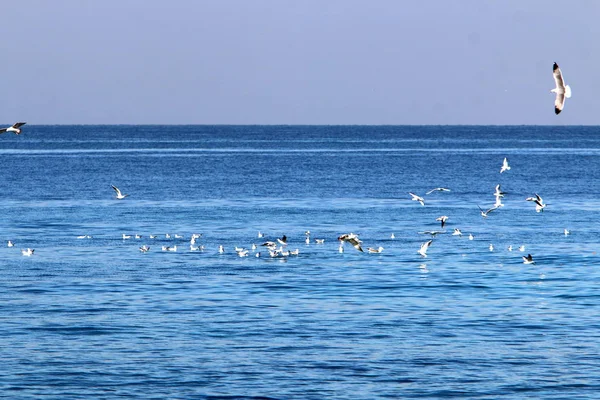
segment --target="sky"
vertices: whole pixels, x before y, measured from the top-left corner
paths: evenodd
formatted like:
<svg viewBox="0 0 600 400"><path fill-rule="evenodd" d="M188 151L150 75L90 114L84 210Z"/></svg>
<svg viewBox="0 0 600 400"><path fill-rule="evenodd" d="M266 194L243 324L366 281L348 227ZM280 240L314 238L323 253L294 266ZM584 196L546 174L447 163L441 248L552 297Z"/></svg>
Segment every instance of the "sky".
<svg viewBox="0 0 600 400"><path fill-rule="evenodd" d="M1 64L3 92L0 119L6 123L26 121L30 124L339 124L343 125L482 124L600 125L600 45L600 1L510 0L288 0L21 0L2 3L3 35L0 45L4 58ZM552 64L557 61L573 94L560 115L554 115Z"/></svg>

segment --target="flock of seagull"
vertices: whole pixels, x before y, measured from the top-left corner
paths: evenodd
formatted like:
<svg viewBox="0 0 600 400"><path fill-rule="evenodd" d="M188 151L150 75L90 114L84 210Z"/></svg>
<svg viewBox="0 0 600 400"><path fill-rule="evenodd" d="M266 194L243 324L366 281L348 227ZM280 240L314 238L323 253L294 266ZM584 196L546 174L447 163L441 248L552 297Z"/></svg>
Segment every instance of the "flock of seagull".
<svg viewBox="0 0 600 400"><path fill-rule="evenodd" d="M571 89L565 82L561 70L556 62L553 65L553 75L556 87L550 91L555 94L555 114L559 114L564 109L565 99L571 97ZM260 246L268 250L270 257L285 257L299 254L299 249L287 250L287 237L284 235L274 241L265 241ZM341 234L337 239L339 243L339 252L343 252L345 243L349 244L359 252L364 252L362 242L357 234L353 233ZM493 206L485 210L478 206L482 217L487 218L493 212L504 206L502 200L505 194L501 189L500 183L494 191L495 202ZM432 235L432 239L422 243L417 253L423 257L427 257L427 250L432 245L434 236L445 231L425 231L420 233ZM543 212L547 205L538 193L525 199L534 203L536 212ZM205 246L196 244L202 234L192 234L189 245L190 251L203 251ZM21 135L21 126L25 125L25 122L17 122L11 126L0 129L0 134L11 131L17 135ZM123 200L130 194L124 194L118 187L111 185L117 200ZM409 191L412 200L418 202L424 207L426 203L425 198ZM241 257L247 257L250 251L242 247L235 247L236 253ZM499 172L503 173L512 169L505 157ZM426 196L435 192L450 192L449 188L439 187L426 192ZM535 264L532 255L522 256L523 264ZM367 253L380 253L385 249L380 246L376 248L368 246ZM22 255L28 257L33 255L36 250L29 248L21 250ZM177 245L160 247L162 251L173 252L178 250ZM437 218L443 229L449 217L444 215ZM142 245L138 250L143 253L147 253L151 248L147 245ZM253 243L252 248L256 257L261 257L261 252L257 251L258 246ZM463 236L459 228L454 228L452 235ZM306 244L310 244L310 231L306 231ZM92 239L90 235L81 235L77 239ZM122 240L131 239L131 235L122 234ZM225 253L224 245L219 245L219 253ZM315 239L316 244L323 244L325 239ZM14 243L9 240L6 246L14 248ZM570 234L570 230L564 229L564 235ZM149 235L150 239L157 239L157 235ZM263 234L259 231L258 238L264 238ZM490 252L494 250L493 244L489 245ZM184 238L179 235L173 235L177 239ZM141 239L141 235L135 235L135 239ZM165 234L166 239L172 238L169 234ZM524 252L524 246L520 246L519 250ZM470 234L468 239L473 240L474 236ZM509 246L508 250L512 252L512 246ZM394 240L394 233L390 236Z"/></svg>

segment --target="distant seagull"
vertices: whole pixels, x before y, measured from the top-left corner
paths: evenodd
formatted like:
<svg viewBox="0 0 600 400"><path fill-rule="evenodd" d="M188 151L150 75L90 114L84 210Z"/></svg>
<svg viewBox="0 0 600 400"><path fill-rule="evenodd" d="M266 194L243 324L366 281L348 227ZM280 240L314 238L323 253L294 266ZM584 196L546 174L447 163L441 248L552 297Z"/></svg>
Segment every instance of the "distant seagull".
<svg viewBox="0 0 600 400"><path fill-rule="evenodd" d="M390 237L390 239L395 239L395 235L393 232Z"/></svg>
<svg viewBox="0 0 600 400"><path fill-rule="evenodd" d="M150 235L148 236L152 239L156 239L158 237L155 235Z"/></svg>
<svg viewBox="0 0 600 400"><path fill-rule="evenodd" d="M521 245L518 250L521 252L524 252L525 250L525 246L523 245Z"/></svg>
<svg viewBox="0 0 600 400"><path fill-rule="evenodd" d="M200 251L200 246L195 246L194 244L190 244L190 251Z"/></svg>
<svg viewBox="0 0 600 400"><path fill-rule="evenodd" d="M143 245L139 248L140 252L145 253L149 251L150 249L150 247L146 245Z"/></svg>
<svg viewBox="0 0 600 400"><path fill-rule="evenodd" d="M22 126L26 124L25 122L19 122L7 128L4 128L0 129L0 134L7 132L13 132L17 135L19 135L21 133L21 129L18 129Z"/></svg>
<svg viewBox="0 0 600 400"><path fill-rule="evenodd" d="M257 235L258 238L263 238L264 236L264 234L259 231Z"/></svg>
<svg viewBox="0 0 600 400"><path fill-rule="evenodd" d="M507 249L509 252L512 252L513 248L512 244L511 246L510 244Z"/></svg>
<svg viewBox="0 0 600 400"><path fill-rule="evenodd" d="M478 206L479 209L482 217L487 218L489 213L497 209L498 207L495 206L485 211Z"/></svg>
<svg viewBox="0 0 600 400"><path fill-rule="evenodd" d="M141 239L142 236L138 234L135 234L135 239Z"/></svg>
<svg viewBox="0 0 600 400"><path fill-rule="evenodd" d="M308 229L305 233L306 236L305 241L305 242L307 245L310 244L310 232Z"/></svg>
<svg viewBox="0 0 600 400"><path fill-rule="evenodd" d="M369 247L368 250L369 253L381 253L384 249L383 247L379 246L380 247L376 248Z"/></svg>
<svg viewBox="0 0 600 400"><path fill-rule="evenodd" d="M410 200L417 201L423 206L425 205L424 199L423 198L419 196L409 192L409 193L412 197L412 199Z"/></svg>
<svg viewBox="0 0 600 400"><path fill-rule="evenodd" d="M253 243L251 247L252 250L256 250L257 249L257 245Z"/></svg>
<svg viewBox="0 0 600 400"><path fill-rule="evenodd" d="M535 264L535 262L531 254L526 255L528 256L522 256L524 265L525 264Z"/></svg>
<svg viewBox="0 0 600 400"><path fill-rule="evenodd" d="M556 93L555 104L555 114L559 114L564 108L565 98L571 98L571 89L568 84L566 86L561 71L556 61L553 66L553 74L556 87L550 91Z"/></svg>
<svg viewBox="0 0 600 400"><path fill-rule="evenodd" d="M277 247L277 243L276 243L272 241L268 241L263 243L262 242L261 246L265 246L266 247L270 250L275 250Z"/></svg>
<svg viewBox="0 0 600 400"><path fill-rule="evenodd" d="M449 191L451 190L443 187L437 187L439 188L435 188L427 192L426 191L426 195L428 195L436 191Z"/></svg>
<svg viewBox="0 0 600 400"><path fill-rule="evenodd" d="M432 236L433 237L437 236L436 235L445 233L445 231L422 231L417 233L422 234L428 234Z"/></svg>
<svg viewBox="0 0 600 400"><path fill-rule="evenodd" d="M571 232L569 232L571 231L565 228L564 230L564 234L565 236L570 235Z"/></svg>
<svg viewBox="0 0 600 400"><path fill-rule="evenodd" d="M90 239L93 237L89 235L81 235L76 237L78 238L76 239Z"/></svg>
<svg viewBox="0 0 600 400"><path fill-rule="evenodd" d="M34 251L34 249L29 248L21 250L22 255L25 256L29 256L33 255Z"/></svg>
<svg viewBox="0 0 600 400"><path fill-rule="evenodd" d="M490 244L489 247L489 251L494 251L494 247L493 244Z"/></svg>
<svg viewBox="0 0 600 400"><path fill-rule="evenodd" d="M8 240L7 245L9 247L13 247L14 245L14 243L10 240Z"/></svg>
<svg viewBox="0 0 600 400"><path fill-rule="evenodd" d="M503 161L502 168L501 166L500 173L502 173L506 171L511 169L511 167L509 166L507 158L505 157Z"/></svg>
<svg viewBox="0 0 600 400"><path fill-rule="evenodd" d="M503 197L506 193L501 190L501 186L499 183L497 186L496 184L494 195L496 198Z"/></svg>
<svg viewBox="0 0 600 400"><path fill-rule="evenodd" d="M127 235L123 233L122 235L122 239L124 240L132 238L131 237L131 235Z"/></svg>
<svg viewBox="0 0 600 400"><path fill-rule="evenodd" d="M182 239L183 237L183 235L181 235L175 234L174 237L178 239Z"/></svg>
<svg viewBox="0 0 600 400"><path fill-rule="evenodd" d="M237 253L239 257L244 257L248 256L248 252L250 252L246 249L240 249L242 250L235 252Z"/></svg>
<svg viewBox="0 0 600 400"><path fill-rule="evenodd" d="M469 240L474 240L474 236L471 234L469 234Z"/></svg>
<svg viewBox="0 0 600 400"><path fill-rule="evenodd" d="M165 238L168 239L172 238L171 237L171 235L167 233L166 235L165 233Z"/></svg>
<svg viewBox="0 0 600 400"><path fill-rule="evenodd" d="M361 246L361 242L357 235L353 233L348 233L350 234L344 234L338 237L338 241L339 240L343 242L347 242L351 244L354 248L361 252L363 252L363 250Z"/></svg>
<svg viewBox="0 0 600 400"><path fill-rule="evenodd" d="M324 244L325 240L326 239L315 239L315 243L318 244Z"/></svg>
<svg viewBox="0 0 600 400"><path fill-rule="evenodd" d="M123 200L121 199L125 199L123 198L130 196L127 194L122 194L122 191L121 193L120 189L113 185L111 185L111 186L116 193L116 199Z"/></svg>
<svg viewBox="0 0 600 400"><path fill-rule="evenodd" d="M441 221L441 228L443 228L445 224L448 219L448 217L444 215L445 216L441 216L437 218L436 217L436 221Z"/></svg>
<svg viewBox="0 0 600 400"><path fill-rule="evenodd" d="M221 245L219 246L219 250L218 250L220 254L224 253L224 247L225 246Z"/></svg>
<svg viewBox="0 0 600 400"><path fill-rule="evenodd" d="M287 244L287 236L285 235L283 235L282 238L277 238L278 243L282 244L280 245L286 246Z"/></svg>
<svg viewBox="0 0 600 400"><path fill-rule="evenodd" d="M452 235L457 236L462 236L462 233L460 229L458 228L454 228L454 233L453 231Z"/></svg>
<svg viewBox="0 0 600 400"><path fill-rule="evenodd" d="M427 257L427 251L430 245L431 245L433 241L431 238L430 240L422 244L418 252L422 257Z"/></svg>
<svg viewBox="0 0 600 400"><path fill-rule="evenodd" d="M299 255L299 249L294 249L296 250L291 250L289 251L289 255L291 255L295 256Z"/></svg>

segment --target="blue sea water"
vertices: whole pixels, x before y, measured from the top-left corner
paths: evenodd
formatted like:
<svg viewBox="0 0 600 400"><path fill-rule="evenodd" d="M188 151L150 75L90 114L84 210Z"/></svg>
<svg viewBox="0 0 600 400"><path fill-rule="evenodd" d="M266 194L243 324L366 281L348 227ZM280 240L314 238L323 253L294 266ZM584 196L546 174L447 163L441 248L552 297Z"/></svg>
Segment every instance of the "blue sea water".
<svg viewBox="0 0 600 400"><path fill-rule="evenodd" d="M600 390L599 256L600 226L600 127L468 126L25 126L21 135L0 135L0 244L0 396L7 398L113 399L262 398L286 399L507 398L596 399ZM259 246L261 257L239 257L234 250L285 235L298 256L272 258ZM347 244L340 254L336 237L351 232L359 234L364 247L385 247L381 254L360 253ZM429 237L421 231L441 230L436 217L449 216L444 234L436 235L425 259L416 252ZM478 207L491 208L497 183L505 190L504 206L482 219ZM539 193L548 205L540 214L525 198ZM201 233L202 252L188 250L191 233ZM123 201L115 200L111 184L131 195ZM409 191L426 197L425 207L410 199ZM499 174L503 158L507 156L512 170ZM524 265L521 256L531 253L537 264ZM23 248L35 248L31 258L20 255ZM442 185L452 191L424 193ZM176 246L177 252L161 252L161 246ZM152 247L148 253L138 252L142 243ZM311 231L311 244L304 243L306 229ZM453 228L461 228L463 236L451 236ZM143 236L122 240L122 234ZM165 238L166 233L184 238Z"/></svg>

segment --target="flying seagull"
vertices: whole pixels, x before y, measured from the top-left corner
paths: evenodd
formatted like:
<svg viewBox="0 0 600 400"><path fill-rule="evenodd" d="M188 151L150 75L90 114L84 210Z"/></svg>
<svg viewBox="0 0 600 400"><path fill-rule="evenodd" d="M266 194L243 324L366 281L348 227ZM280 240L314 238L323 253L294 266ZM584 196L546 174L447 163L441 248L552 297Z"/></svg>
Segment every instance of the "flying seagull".
<svg viewBox="0 0 600 400"><path fill-rule="evenodd" d="M442 216L441 216L437 218L436 217L436 221L440 221L441 223L441 228L443 228L445 224L448 219L448 217L444 215Z"/></svg>
<svg viewBox="0 0 600 400"><path fill-rule="evenodd" d="M17 135L19 135L21 133L21 129L18 129L22 126L26 124L25 122L18 122L11 126L12 127L4 128L0 129L0 134L7 132L13 132Z"/></svg>
<svg viewBox="0 0 600 400"><path fill-rule="evenodd" d="M422 257L427 257L427 250L433 241L432 239L422 244L418 252Z"/></svg>
<svg viewBox="0 0 600 400"><path fill-rule="evenodd" d="M525 264L535 264L535 262L531 254L526 255L528 256L522 256L524 265Z"/></svg>
<svg viewBox="0 0 600 400"><path fill-rule="evenodd" d="M410 200L417 201L423 206L425 205L425 203L423 198L410 192L409 193L412 197L412 199Z"/></svg>
<svg viewBox="0 0 600 400"><path fill-rule="evenodd" d="M428 195L434 192L435 191L449 191L451 190L443 187L437 187L439 188L435 188L427 192L426 191L426 195Z"/></svg>
<svg viewBox="0 0 600 400"><path fill-rule="evenodd" d="M556 86L556 88L552 89L551 92L556 93L555 104L555 114L559 114L564 108L565 98L571 98L571 90L569 86L565 85L561 70L556 62L555 62L553 66L553 74Z"/></svg>
<svg viewBox="0 0 600 400"><path fill-rule="evenodd" d="M363 252L363 250L361 246L361 242L357 235L353 233L349 233L351 234L344 234L338 237L338 240L342 242L347 242L351 244L354 248L361 252Z"/></svg>
<svg viewBox="0 0 600 400"><path fill-rule="evenodd" d="M495 206L485 211L478 206L479 209L482 217L487 218L489 213L497 209L498 207Z"/></svg>
<svg viewBox="0 0 600 400"><path fill-rule="evenodd" d="M113 185L111 185L111 186L116 193L116 199L123 200L121 199L125 199L123 198L130 196L127 194L122 194L122 191L121 193L120 189Z"/></svg>
<svg viewBox="0 0 600 400"><path fill-rule="evenodd" d="M511 169L508 163L508 161L506 157L505 157L503 161L502 168L501 166L500 173L502 173L506 171Z"/></svg>

